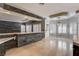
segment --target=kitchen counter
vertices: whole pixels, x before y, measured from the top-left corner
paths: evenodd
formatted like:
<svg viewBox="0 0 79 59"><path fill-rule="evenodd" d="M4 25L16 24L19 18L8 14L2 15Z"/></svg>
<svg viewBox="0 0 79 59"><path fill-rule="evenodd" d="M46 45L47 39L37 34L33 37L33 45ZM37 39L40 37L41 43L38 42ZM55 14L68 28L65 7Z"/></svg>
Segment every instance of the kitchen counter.
<svg viewBox="0 0 79 59"><path fill-rule="evenodd" d="M4 42L8 41L12 38L15 37L15 39L17 43L17 47L19 47L27 44L41 40L44 36L44 32L43 31L41 32L29 32L31 33L27 32L29 33L25 32L20 32L8 33L1 33L0 36L0 44ZM4 38L5 38L5 39L4 40Z"/></svg>
<svg viewBox="0 0 79 59"><path fill-rule="evenodd" d="M44 38L44 32L32 32L28 33L24 32L16 32L14 33L1 33L0 36L0 55L5 55L6 51L9 49L16 47L20 47L31 43L36 42L43 39L41 38Z"/></svg>
<svg viewBox="0 0 79 59"><path fill-rule="evenodd" d="M16 37L9 37L7 38L1 38L0 41L0 56L4 56L7 50L11 48L16 47L15 43L16 44L15 38L16 40Z"/></svg>
<svg viewBox="0 0 79 59"><path fill-rule="evenodd" d="M25 32L16 32L12 33L1 33L0 35L18 35L25 34L29 34L40 33L45 33L43 32L27 32L29 33Z"/></svg>

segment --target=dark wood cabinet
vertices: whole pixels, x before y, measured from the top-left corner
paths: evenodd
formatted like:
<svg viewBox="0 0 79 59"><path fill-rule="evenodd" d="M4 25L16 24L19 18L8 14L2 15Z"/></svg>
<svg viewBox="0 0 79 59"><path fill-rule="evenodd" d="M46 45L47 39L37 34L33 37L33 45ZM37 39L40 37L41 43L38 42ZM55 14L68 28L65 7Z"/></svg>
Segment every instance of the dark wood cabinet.
<svg viewBox="0 0 79 59"><path fill-rule="evenodd" d="M0 56L4 56L6 52L5 45L4 44L0 44Z"/></svg>
<svg viewBox="0 0 79 59"><path fill-rule="evenodd" d="M0 36L0 38L6 37L4 38L12 37L16 36L16 39L14 39L14 38L5 42L1 44L0 45L0 56L5 55L6 51L9 49L17 47L20 47L31 43L36 42L40 40L44 37L44 34L42 33L27 33L29 34L25 33L27 34L19 34L13 35L9 36L11 35L7 36Z"/></svg>
<svg viewBox="0 0 79 59"><path fill-rule="evenodd" d="M79 56L79 46L74 45L73 48L73 56Z"/></svg>
<svg viewBox="0 0 79 59"><path fill-rule="evenodd" d="M41 33L35 33L31 34L27 34L17 35L17 39L16 37L17 42L17 46L20 47L25 45L31 43L41 40L43 38L43 34Z"/></svg>
<svg viewBox="0 0 79 59"><path fill-rule="evenodd" d="M5 49L7 50L13 48L17 47L16 46L16 40L12 39L13 40L10 40L4 43L5 45Z"/></svg>
<svg viewBox="0 0 79 59"><path fill-rule="evenodd" d="M17 46L19 47L24 45L27 44L27 39L26 35L17 35Z"/></svg>
<svg viewBox="0 0 79 59"><path fill-rule="evenodd" d="M79 47L75 45L73 47L73 56L79 56Z"/></svg>
<svg viewBox="0 0 79 59"><path fill-rule="evenodd" d="M16 47L16 40L12 39L12 40L7 41L1 44L0 45L0 56L4 56L7 50L12 48Z"/></svg>

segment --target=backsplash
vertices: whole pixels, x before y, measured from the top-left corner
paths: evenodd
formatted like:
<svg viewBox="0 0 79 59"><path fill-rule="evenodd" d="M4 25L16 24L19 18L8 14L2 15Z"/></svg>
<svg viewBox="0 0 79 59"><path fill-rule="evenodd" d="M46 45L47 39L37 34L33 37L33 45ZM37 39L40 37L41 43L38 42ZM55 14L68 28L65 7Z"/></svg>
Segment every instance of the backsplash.
<svg viewBox="0 0 79 59"><path fill-rule="evenodd" d="M5 33L16 32L20 32L21 30L20 24L21 26L21 24L17 22L4 21L0 20L0 33Z"/></svg>

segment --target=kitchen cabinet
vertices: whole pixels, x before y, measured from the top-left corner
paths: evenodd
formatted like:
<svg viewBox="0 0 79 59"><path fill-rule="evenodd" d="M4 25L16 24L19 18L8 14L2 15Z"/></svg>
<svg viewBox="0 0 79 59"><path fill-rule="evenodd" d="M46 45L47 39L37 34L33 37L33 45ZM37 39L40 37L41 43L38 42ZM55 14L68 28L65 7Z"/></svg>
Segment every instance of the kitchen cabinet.
<svg viewBox="0 0 79 59"><path fill-rule="evenodd" d="M41 38L45 37L43 35L45 34L41 33L28 33L30 34L25 34L17 35L16 37L17 43L17 47L20 47L28 44L31 43L41 40L43 39Z"/></svg>
<svg viewBox="0 0 79 59"><path fill-rule="evenodd" d="M2 44L0 44L0 56L4 56L6 52L5 46L4 43Z"/></svg>
<svg viewBox="0 0 79 59"><path fill-rule="evenodd" d="M12 39L13 40L10 40L4 43L6 51L7 50L13 48L17 47L16 46L16 40Z"/></svg>
<svg viewBox="0 0 79 59"><path fill-rule="evenodd" d="M0 56L4 56L7 50L12 48L16 47L16 40L13 39L15 38L2 38L4 39L0 39Z"/></svg>

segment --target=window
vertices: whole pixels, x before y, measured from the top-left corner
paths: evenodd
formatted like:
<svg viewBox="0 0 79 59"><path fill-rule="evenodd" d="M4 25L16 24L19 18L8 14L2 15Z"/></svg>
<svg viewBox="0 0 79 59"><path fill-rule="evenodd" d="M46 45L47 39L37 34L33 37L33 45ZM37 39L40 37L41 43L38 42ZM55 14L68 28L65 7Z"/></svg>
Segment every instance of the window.
<svg viewBox="0 0 79 59"><path fill-rule="evenodd" d="M58 24L58 33L62 33L63 27L62 29L62 24Z"/></svg>
<svg viewBox="0 0 79 59"><path fill-rule="evenodd" d="M66 28L67 30L66 25L66 24L58 24L58 33L66 33Z"/></svg>
<svg viewBox="0 0 79 59"><path fill-rule="evenodd" d="M41 24L38 24L38 32L41 32Z"/></svg>
<svg viewBox="0 0 79 59"><path fill-rule="evenodd" d="M76 32L77 26L77 24L75 23L71 23L70 26L70 34L76 34L77 30Z"/></svg>
<svg viewBox="0 0 79 59"><path fill-rule="evenodd" d="M72 25L71 23L70 26L70 34L73 34Z"/></svg>
<svg viewBox="0 0 79 59"><path fill-rule="evenodd" d="M30 24L26 24L26 32L32 32L32 25Z"/></svg>
<svg viewBox="0 0 79 59"><path fill-rule="evenodd" d="M41 24L33 24L33 32L41 32Z"/></svg>
<svg viewBox="0 0 79 59"><path fill-rule="evenodd" d="M25 32L25 25L21 25L21 32Z"/></svg>
<svg viewBox="0 0 79 59"><path fill-rule="evenodd" d="M66 34L66 24L63 24L63 30L62 28L64 34L65 32Z"/></svg>
<svg viewBox="0 0 79 59"><path fill-rule="evenodd" d="M49 29L50 33L55 34L56 32L56 24L53 23L53 25L51 22L50 27L50 31Z"/></svg>

